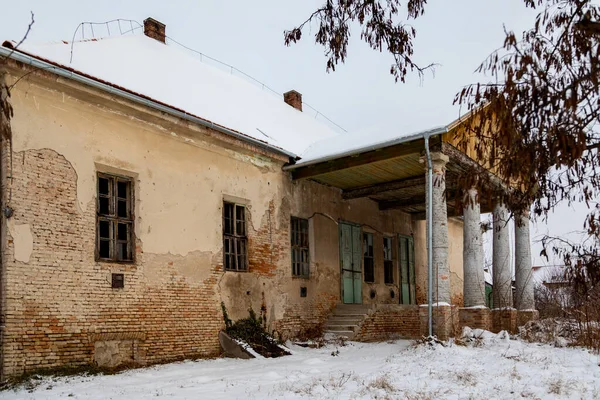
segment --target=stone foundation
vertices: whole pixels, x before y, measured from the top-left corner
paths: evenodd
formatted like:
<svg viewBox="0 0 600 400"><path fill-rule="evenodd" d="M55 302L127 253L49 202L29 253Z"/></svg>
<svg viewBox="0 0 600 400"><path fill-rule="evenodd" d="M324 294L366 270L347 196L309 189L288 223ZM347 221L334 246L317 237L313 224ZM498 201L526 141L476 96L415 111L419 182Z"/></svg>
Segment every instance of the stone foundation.
<svg viewBox="0 0 600 400"><path fill-rule="evenodd" d="M539 311L537 310L518 310L517 313L517 327L523 326L528 322L534 320L538 320L539 318Z"/></svg>
<svg viewBox="0 0 600 400"><path fill-rule="evenodd" d="M364 321L358 334L354 339L358 341L376 341L385 340L396 337L401 338L417 338L421 335L420 326L419 306L413 305L408 305L390 304L388 305L376 305L374 310Z"/></svg>
<svg viewBox="0 0 600 400"><path fill-rule="evenodd" d="M478 329L491 330L492 324L491 310L486 307L469 307L465 308L460 308L459 311L460 328L467 326L473 329Z"/></svg>
<svg viewBox="0 0 600 400"><path fill-rule="evenodd" d="M517 333L517 310L513 308L505 308L501 309L494 309L491 311L492 319L492 332L498 333L503 330L505 330L512 334Z"/></svg>
<svg viewBox="0 0 600 400"><path fill-rule="evenodd" d="M457 306L453 305L442 305L440 306L434 306L432 319L433 325L433 333L439 340L446 340L457 335L460 329L459 322L459 311ZM419 310L419 315L421 323L421 333L424 337L428 335L428 305L420 305Z"/></svg>

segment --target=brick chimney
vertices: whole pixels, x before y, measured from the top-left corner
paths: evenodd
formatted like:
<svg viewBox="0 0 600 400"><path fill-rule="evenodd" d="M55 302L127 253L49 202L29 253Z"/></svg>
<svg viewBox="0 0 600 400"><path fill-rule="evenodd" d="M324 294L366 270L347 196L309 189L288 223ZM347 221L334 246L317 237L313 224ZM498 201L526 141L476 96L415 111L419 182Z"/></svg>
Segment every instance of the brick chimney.
<svg viewBox="0 0 600 400"><path fill-rule="evenodd" d="M285 93L284 94L284 100L287 104L300 111L302 111L302 94L294 90L292 90Z"/></svg>
<svg viewBox="0 0 600 400"><path fill-rule="evenodd" d="M166 25L152 18L148 18L144 20L144 34L149 37L163 43L166 43Z"/></svg>

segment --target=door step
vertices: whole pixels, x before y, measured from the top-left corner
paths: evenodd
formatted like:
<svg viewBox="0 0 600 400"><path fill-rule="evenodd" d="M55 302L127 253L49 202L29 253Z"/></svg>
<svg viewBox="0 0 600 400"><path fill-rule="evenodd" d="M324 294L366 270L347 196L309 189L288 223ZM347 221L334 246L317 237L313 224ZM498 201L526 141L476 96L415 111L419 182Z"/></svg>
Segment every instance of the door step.
<svg viewBox="0 0 600 400"><path fill-rule="evenodd" d="M324 328L324 332L332 336L343 337L352 340L360 331L361 325L374 308L370 305L352 304L338 304L326 322Z"/></svg>

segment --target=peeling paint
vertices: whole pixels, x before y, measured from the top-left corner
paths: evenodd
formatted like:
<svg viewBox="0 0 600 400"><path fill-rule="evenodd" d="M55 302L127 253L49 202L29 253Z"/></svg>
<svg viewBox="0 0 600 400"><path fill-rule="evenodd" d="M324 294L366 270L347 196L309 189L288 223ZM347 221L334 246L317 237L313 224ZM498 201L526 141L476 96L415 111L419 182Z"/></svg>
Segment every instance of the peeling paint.
<svg viewBox="0 0 600 400"><path fill-rule="evenodd" d="M29 263L30 258L33 251L33 237L31 227L29 224L15 224L13 220L9 220L8 225L9 232L13 239L14 253L15 260L27 263Z"/></svg>

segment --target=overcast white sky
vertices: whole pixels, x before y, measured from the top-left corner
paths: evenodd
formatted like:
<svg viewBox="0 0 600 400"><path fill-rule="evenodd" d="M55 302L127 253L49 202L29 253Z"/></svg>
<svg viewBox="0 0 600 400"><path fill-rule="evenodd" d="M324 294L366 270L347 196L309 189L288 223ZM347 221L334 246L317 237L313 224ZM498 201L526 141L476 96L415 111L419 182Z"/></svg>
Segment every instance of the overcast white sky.
<svg viewBox="0 0 600 400"><path fill-rule="evenodd" d="M0 0L1 9L5 17L0 25L0 40L21 38L30 20L30 11L34 12L36 21L28 37L31 42L70 40L79 23L85 21L101 22L119 18L141 21L150 16L166 24L167 35L188 46L237 67L281 93L291 89L301 92L305 101L348 130L369 130L373 127L413 131L446 124L457 118L460 112L452 103L454 96L464 85L484 78L474 74L475 68L495 49L501 46L504 38L503 25L509 30L520 32L532 25L534 14L524 8L522 0L429 0L425 15L413 23L418 32L415 57L420 64L438 63L434 76L428 73L422 83L414 74L405 84L395 83L388 71L392 60L387 54L374 52L361 42L357 30L351 40L347 62L332 73L326 73L323 49L315 44L309 31L301 42L288 48L283 45L283 31L300 23L325 0L215 0L187 1L127 0L115 1L59 0L15 1ZM538 223L533 236L543 233L561 234L581 228L586 210L562 207L557 216L552 217L548 226ZM534 264L545 263L538 256L540 246L534 246Z"/></svg>

